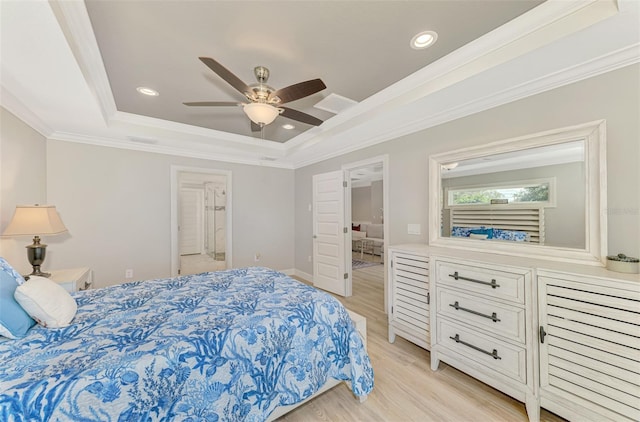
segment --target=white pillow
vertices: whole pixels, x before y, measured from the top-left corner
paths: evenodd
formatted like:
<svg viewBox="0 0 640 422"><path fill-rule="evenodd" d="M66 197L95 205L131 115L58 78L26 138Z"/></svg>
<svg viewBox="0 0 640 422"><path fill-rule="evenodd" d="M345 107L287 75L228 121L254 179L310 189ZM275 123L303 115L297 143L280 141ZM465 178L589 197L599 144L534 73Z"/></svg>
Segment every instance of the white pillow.
<svg viewBox="0 0 640 422"><path fill-rule="evenodd" d="M65 289L57 283L47 278L36 276L31 276L27 281L16 288L14 295L15 299L25 311L28 314L42 326L50 328L58 328L68 326L75 315L77 310L77 305L75 301Z"/></svg>

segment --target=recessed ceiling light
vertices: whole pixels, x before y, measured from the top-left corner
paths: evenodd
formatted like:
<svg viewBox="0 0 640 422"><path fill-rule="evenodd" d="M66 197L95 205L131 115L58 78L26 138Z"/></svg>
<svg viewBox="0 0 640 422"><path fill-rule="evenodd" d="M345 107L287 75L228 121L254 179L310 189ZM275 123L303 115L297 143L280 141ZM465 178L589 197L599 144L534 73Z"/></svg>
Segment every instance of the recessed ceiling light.
<svg viewBox="0 0 640 422"><path fill-rule="evenodd" d="M156 90L146 87L140 87L136 88L139 93L149 96L158 96L159 94Z"/></svg>
<svg viewBox="0 0 640 422"><path fill-rule="evenodd" d="M424 49L434 44L438 37L437 33L433 31L424 31L415 35L411 40L410 44L411 48L416 49Z"/></svg>
<svg viewBox="0 0 640 422"><path fill-rule="evenodd" d="M282 125L283 128L287 130L291 130L295 128L295 126L291 124L286 124Z"/></svg>

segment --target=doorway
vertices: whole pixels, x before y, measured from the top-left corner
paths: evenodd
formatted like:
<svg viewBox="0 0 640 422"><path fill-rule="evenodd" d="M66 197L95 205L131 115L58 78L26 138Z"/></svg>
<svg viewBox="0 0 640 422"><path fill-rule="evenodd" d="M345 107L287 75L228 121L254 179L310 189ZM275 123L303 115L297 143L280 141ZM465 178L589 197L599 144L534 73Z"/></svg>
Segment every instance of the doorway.
<svg viewBox="0 0 640 422"><path fill-rule="evenodd" d="M231 268L231 175L228 171L172 166L171 180L172 202L172 275L185 275Z"/></svg>
<svg viewBox="0 0 640 422"><path fill-rule="evenodd" d="M388 154L348 164L342 166L349 181L345 199L350 205L345 207L345 222L351 227L350 234L345 250L345 258L350 268L351 279L360 271L380 273L384 280L384 288L387 292L387 275L385 258L388 245L388 221L386 217L388 208ZM384 294L385 311L387 307L387 298Z"/></svg>

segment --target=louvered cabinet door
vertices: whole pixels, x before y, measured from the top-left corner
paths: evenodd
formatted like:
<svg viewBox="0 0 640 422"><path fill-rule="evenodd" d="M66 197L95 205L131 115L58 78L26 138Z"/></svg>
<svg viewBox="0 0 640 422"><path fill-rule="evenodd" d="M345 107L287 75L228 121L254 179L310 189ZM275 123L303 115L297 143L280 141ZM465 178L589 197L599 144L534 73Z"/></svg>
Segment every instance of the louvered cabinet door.
<svg viewBox="0 0 640 422"><path fill-rule="evenodd" d="M393 342L396 334L426 349L430 349L430 324L429 307L430 303L429 282L429 258L425 256L396 252L391 253L391 310L389 320L389 341Z"/></svg>
<svg viewBox="0 0 640 422"><path fill-rule="evenodd" d="M545 272L538 275L539 300L540 382L541 406L572 420L617 421L640 421L640 284L599 278L582 277Z"/></svg>

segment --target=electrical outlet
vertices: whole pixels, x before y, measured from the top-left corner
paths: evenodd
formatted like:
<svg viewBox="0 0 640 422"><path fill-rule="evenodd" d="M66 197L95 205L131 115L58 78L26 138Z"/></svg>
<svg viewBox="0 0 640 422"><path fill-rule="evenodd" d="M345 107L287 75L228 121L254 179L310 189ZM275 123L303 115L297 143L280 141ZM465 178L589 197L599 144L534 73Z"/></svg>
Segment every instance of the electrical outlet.
<svg viewBox="0 0 640 422"><path fill-rule="evenodd" d="M133 278L133 269L126 269L125 272L125 278L129 279Z"/></svg>
<svg viewBox="0 0 640 422"><path fill-rule="evenodd" d="M261 257L261 253L257 252L256 252L254 256L254 261L256 262L260 261Z"/></svg>

